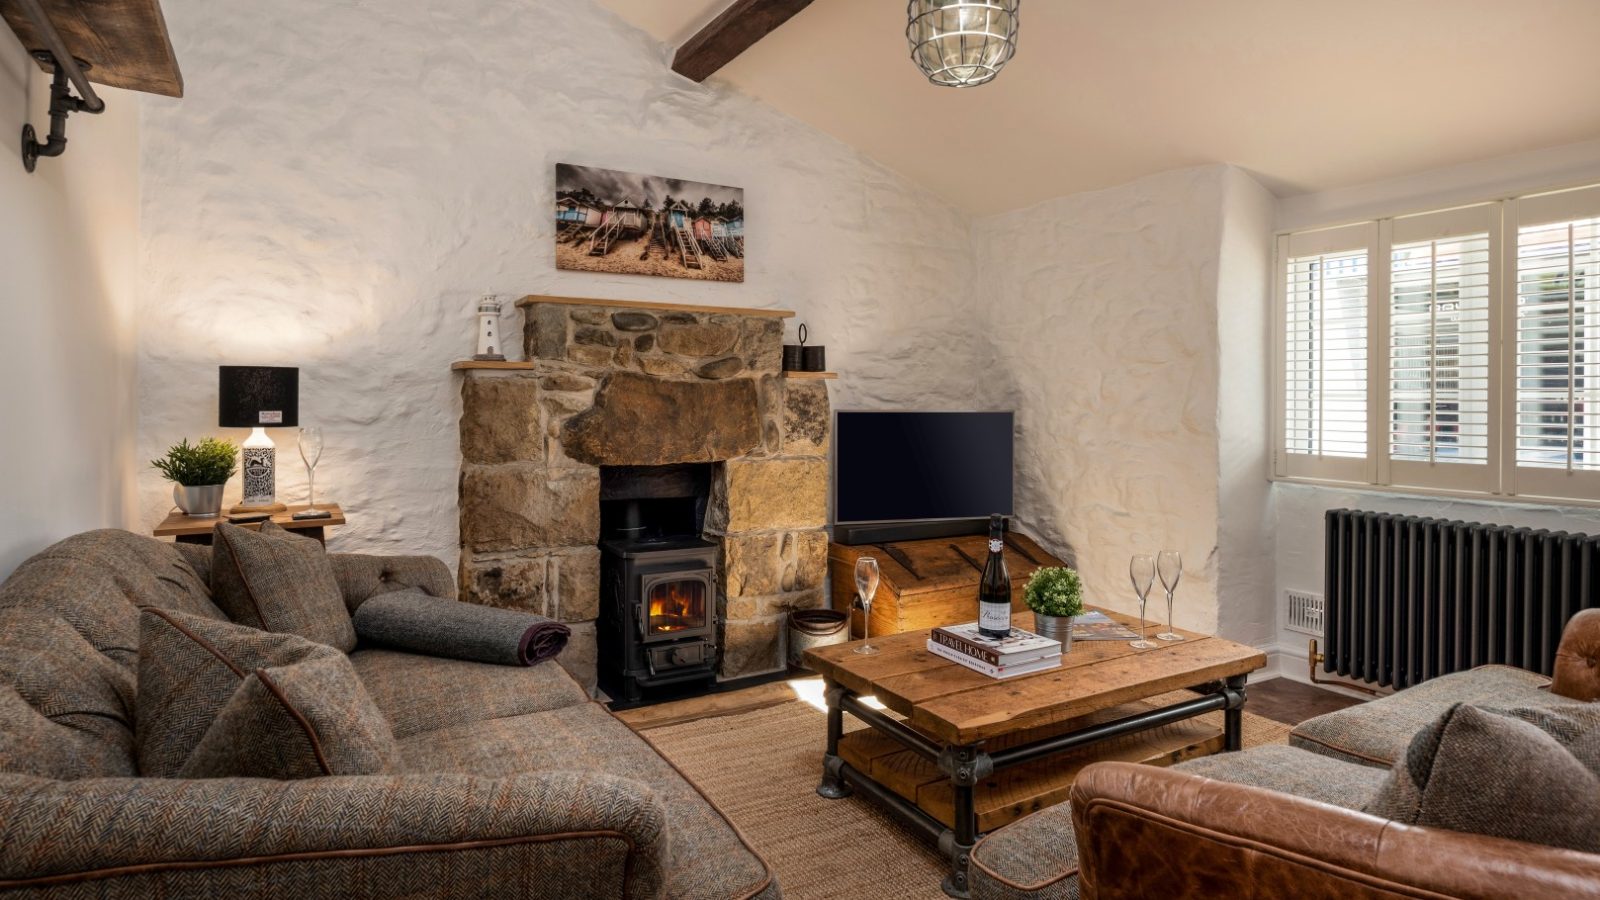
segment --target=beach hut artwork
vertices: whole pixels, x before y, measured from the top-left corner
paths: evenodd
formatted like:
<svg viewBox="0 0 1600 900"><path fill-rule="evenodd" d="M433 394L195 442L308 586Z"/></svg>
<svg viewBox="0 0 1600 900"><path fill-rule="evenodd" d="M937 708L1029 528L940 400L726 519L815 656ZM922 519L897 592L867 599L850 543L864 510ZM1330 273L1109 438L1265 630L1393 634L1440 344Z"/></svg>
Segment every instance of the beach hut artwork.
<svg viewBox="0 0 1600 900"><path fill-rule="evenodd" d="M561 163L556 165L555 245L557 268L581 271L650 275L720 281L744 282L743 192L741 188Z"/></svg>

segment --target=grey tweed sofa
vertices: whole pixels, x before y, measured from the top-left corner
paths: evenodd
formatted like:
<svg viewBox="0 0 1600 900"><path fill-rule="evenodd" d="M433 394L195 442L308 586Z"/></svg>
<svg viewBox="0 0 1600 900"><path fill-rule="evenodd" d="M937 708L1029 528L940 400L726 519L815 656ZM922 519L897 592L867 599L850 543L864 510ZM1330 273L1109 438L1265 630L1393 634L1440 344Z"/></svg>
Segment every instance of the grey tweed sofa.
<svg viewBox="0 0 1600 900"><path fill-rule="evenodd" d="M691 782L552 663L526 668L495 666L358 647L349 659L399 741L403 763L397 774L284 781L227 778L186 780L138 777L133 746L140 609L150 607L222 619L207 590L210 548L165 543L108 529L71 537L23 563L0 588L0 893L26 896L300 898L310 897L775 898L780 894L769 867ZM341 591L352 613L371 596L412 586L449 598L455 589L447 567L436 559L331 554ZM57 778L64 765L90 777Z"/></svg>
<svg viewBox="0 0 1600 900"><path fill-rule="evenodd" d="M972 851L970 879L973 900L1059 900L1194 896L1242 898L1542 897L1600 897L1600 854L1437 827L1404 824L1364 812L1395 769L1417 765L1407 754L1419 733L1457 704L1567 712L1591 710L1600 693L1600 609L1574 615L1564 632L1554 678L1504 666L1485 666L1440 677L1386 697L1308 720L1292 730L1289 746L1267 745L1193 760L1166 768L1107 762L1087 767L1074 783L1070 801L1035 813L986 836Z"/></svg>

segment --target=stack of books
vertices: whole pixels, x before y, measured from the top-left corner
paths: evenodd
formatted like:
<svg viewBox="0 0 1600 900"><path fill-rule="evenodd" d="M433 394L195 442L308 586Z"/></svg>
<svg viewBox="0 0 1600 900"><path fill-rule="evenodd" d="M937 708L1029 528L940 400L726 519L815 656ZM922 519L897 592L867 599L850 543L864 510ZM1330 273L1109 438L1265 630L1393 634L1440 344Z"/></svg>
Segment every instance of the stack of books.
<svg viewBox="0 0 1600 900"><path fill-rule="evenodd" d="M927 646L929 651L940 657L965 666L994 678L1007 678L1055 668L1061 664L1061 642L1013 627L1008 637L997 639L986 637L979 632L977 622L936 628L931 631Z"/></svg>

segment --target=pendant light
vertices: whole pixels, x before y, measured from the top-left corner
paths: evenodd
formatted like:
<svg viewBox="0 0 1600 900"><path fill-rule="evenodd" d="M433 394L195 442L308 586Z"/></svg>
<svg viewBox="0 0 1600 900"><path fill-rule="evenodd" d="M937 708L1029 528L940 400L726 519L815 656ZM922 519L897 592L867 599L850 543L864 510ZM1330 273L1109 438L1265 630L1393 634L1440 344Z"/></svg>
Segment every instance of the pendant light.
<svg viewBox="0 0 1600 900"><path fill-rule="evenodd" d="M972 87L991 81L1015 53L1020 0L911 0L908 4L908 24L906 32L913 60L933 84L953 87Z"/></svg>

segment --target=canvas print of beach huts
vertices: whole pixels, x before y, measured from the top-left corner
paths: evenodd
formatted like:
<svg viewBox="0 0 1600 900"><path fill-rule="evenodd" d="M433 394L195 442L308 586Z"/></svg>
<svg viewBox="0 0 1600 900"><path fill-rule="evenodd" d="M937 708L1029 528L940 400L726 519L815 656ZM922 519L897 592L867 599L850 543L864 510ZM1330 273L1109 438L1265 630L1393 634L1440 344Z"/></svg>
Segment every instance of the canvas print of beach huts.
<svg viewBox="0 0 1600 900"><path fill-rule="evenodd" d="M743 282L745 247L743 190L739 188L562 163L556 166L555 243L557 268L582 271L649 275L736 282Z"/></svg>

